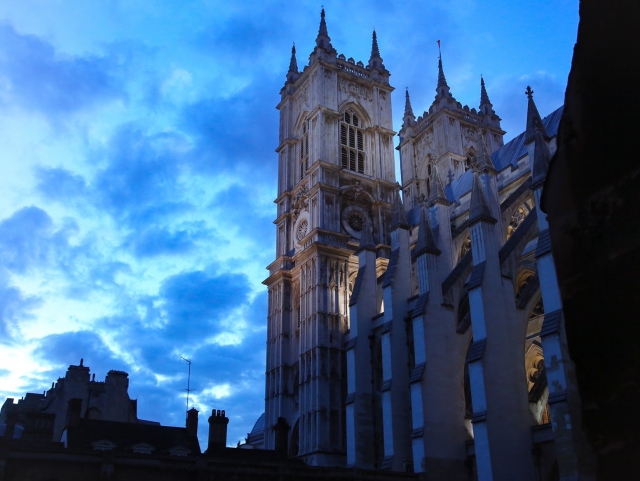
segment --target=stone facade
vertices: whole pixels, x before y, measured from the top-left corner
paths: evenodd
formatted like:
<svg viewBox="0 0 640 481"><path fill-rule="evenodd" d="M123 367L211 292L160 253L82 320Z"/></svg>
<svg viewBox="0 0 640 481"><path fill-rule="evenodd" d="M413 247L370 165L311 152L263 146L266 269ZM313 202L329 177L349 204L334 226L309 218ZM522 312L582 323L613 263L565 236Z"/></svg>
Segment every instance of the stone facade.
<svg viewBox="0 0 640 481"><path fill-rule="evenodd" d="M280 129L276 258L265 281L269 291L264 448L274 449L278 419L284 417L289 427L289 453L313 465L423 472L431 479L484 480L591 479L592 470L582 457L584 441L580 431L579 402L572 363L567 350L562 311L545 215L539 211L539 201L563 108L541 119L529 88L526 131L505 145L500 122L481 79L479 110L461 105L451 94L440 58L435 100L427 112L416 118L407 92L399 138L401 185L395 182L389 75L380 55L375 32L368 66L338 54L330 42L323 10L315 49L300 73L294 49L280 104Z"/></svg>

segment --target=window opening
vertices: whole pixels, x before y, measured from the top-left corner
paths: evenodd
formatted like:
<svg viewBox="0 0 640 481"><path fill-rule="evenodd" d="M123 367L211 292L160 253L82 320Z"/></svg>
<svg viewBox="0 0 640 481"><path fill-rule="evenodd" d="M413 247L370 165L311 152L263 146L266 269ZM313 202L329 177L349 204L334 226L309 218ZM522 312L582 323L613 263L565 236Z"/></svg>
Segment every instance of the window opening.
<svg viewBox="0 0 640 481"><path fill-rule="evenodd" d="M301 181L309 168L309 137L308 133L307 122L305 121L303 125L303 129L302 136L300 140L300 179Z"/></svg>
<svg viewBox="0 0 640 481"><path fill-rule="evenodd" d="M343 114L340 127L341 149L341 162L342 168L361 173L364 173L365 156L364 155L364 133L360 127L361 123L357 115L353 111L349 110Z"/></svg>

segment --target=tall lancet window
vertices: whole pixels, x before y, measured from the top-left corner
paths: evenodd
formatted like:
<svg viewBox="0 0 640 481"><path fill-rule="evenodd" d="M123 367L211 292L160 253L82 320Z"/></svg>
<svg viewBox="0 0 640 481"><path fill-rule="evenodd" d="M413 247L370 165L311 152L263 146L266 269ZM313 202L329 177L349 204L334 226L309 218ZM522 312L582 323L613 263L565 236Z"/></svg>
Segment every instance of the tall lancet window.
<svg viewBox="0 0 640 481"><path fill-rule="evenodd" d="M364 155L364 134L361 128L361 122L357 115L351 110L347 110L342 117L340 126L341 144L341 164L343 168L364 174L365 153Z"/></svg>
<svg viewBox="0 0 640 481"><path fill-rule="evenodd" d="M426 190L426 194L427 198L430 198L431 194L431 180L433 173L433 166L430 162L427 166Z"/></svg>
<svg viewBox="0 0 640 481"><path fill-rule="evenodd" d="M302 136L300 142L300 179L301 181L309 168L309 139L307 122L305 121L303 124L303 129Z"/></svg>

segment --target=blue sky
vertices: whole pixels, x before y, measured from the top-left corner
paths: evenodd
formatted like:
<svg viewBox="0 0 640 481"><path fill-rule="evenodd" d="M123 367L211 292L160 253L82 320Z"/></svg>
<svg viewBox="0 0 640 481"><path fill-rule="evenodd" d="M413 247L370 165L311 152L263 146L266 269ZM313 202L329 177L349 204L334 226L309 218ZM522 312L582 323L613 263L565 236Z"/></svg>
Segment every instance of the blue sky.
<svg viewBox="0 0 640 481"><path fill-rule="evenodd" d="M245 436L263 410L266 315L265 268L273 259L276 178L277 104L286 73L292 42L296 42L300 68L307 63L317 33L320 4L315 2L187 0L83 0L23 0L0 2L0 336L0 396L21 397L26 391L41 392L82 357L101 380L111 368L130 372L130 396L138 398L139 416L171 425L184 425L186 366L181 356L192 359L192 402L201 411L200 440L206 446L206 419L212 408L228 410L230 444ZM463 104L478 108L480 73L484 76L488 92L509 139L524 129L526 108L525 86L531 84L542 116L561 106L578 25L578 0L553 2L501 0L341 1L324 2L331 41L338 52L368 63L372 29L376 28L382 57L392 74L394 127L400 127L405 87L409 87L414 111L419 116L433 101L437 76L437 40L441 39L444 70L453 95Z"/></svg>

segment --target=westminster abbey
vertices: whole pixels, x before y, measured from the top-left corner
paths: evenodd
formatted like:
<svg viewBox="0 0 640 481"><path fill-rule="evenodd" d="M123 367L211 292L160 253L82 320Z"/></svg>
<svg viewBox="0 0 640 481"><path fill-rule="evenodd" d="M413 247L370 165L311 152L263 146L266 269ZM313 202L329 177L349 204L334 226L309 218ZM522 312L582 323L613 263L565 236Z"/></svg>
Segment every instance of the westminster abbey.
<svg viewBox="0 0 640 481"><path fill-rule="evenodd" d="M276 231L276 255L265 283L269 291L264 437L255 445L272 450L285 425L289 454L315 466L335 466L423 473L431 480L519 480L590 479L589 453L580 430L580 407L573 366L566 345L563 315L546 217L538 206L550 160L553 155L562 108L541 118L530 87L522 98L529 103L524 132L505 144L500 122L481 79L478 109L461 105L451 93L440 57L435 99L426 112L415 117L407 90L402 123L397 133L392 124L391 84L374 31L368 64L340 55L331 43L323 9L314 49L303 69L299 69L294 48L280 102ZM394 168L394 148L400 152L400 180Z"/></svg>

